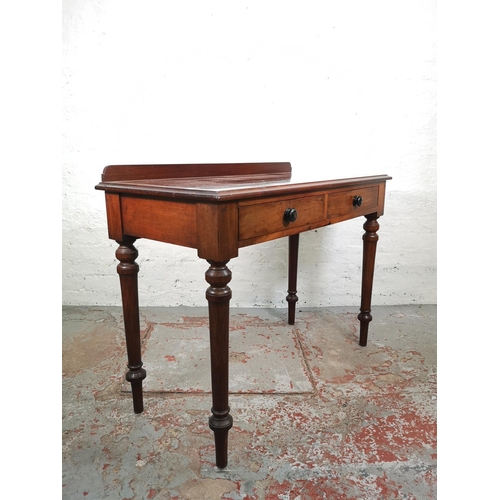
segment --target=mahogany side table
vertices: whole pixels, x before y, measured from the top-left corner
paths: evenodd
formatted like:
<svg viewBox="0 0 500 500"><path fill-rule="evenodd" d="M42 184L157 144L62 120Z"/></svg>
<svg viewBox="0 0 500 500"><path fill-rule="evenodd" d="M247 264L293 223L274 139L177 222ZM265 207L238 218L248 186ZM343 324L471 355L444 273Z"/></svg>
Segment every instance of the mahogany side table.
<svg viewBox="0 0 500 500"><path fill-rule="evenodd" d="M299 233L364 215L363 254L359 344L365 347L371 315L371 300L379 217L384 214L385 184L391 177L382 175L331 180L299 179L293 176L290 163L187 164L151 165L112 165L105 168L96 189L105 191L108 231L109 237L119 244L116 253L121 290L128 362L127 380L131 383L134 413L143 412L142 382L146 376L146 370L142 367L137 276L139 267L135 261L138 255L134 242L140 237L197 249L199 257L209 262L205 277L209 285L206 293L208 303L212 391L212 407L208 425L214 432L217 468L227 467L228 432L233 422L228 402L229 382L229 303L231 298L229 260L237 257L239 248L283 237L289 237L288 324L294 324L295 317Z"/></svg>

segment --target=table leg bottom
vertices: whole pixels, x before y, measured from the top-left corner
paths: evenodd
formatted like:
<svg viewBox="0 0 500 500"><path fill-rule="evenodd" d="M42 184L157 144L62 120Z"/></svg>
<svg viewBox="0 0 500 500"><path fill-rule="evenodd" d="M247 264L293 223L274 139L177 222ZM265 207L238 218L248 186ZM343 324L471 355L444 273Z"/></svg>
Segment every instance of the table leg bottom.
<svg viewBox="0 0 500 500"><path fill-rule="evenodd" d="M131 383L132 396L133 400L133 405L134 413L138 414L143 412L144 407L143 404L143 395L142 382L146 377L146 371L142 368L142 364L139 366L128 366L129 370L126 374L126 380Z"/></svg>
<svg viewBox="0 0 500 500"><path fill-rule="evenodd" d="M231 415L229 415L229 407L228 412L224 412L225 416L217 415L223 412L216 412L212 409L213 414L209 419L209 427L214 433L216 461L216 466L221 469L226 468L228 461L228 433L233 424L233 419Z"/></svg>

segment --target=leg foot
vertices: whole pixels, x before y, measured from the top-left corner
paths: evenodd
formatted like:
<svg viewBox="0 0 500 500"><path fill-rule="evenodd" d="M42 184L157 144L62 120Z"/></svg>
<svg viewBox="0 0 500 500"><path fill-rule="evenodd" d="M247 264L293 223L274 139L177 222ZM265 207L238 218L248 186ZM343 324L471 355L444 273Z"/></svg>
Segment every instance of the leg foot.
<svg viewBox="0 0 500 500"><path fill-rule="evenodd" d="M129 370L126 374L126 380L131 383L132 396L133 400L133 405L134 413L142 413L144 408L143 403L143 397L142 382L146 377L146 371L142 367L142 362L139 366L134 366L128 365Z"/></svg>
<svg viewBox="0 0 500 500"><path fill-rule="evenodd" d="M228 433L234 423L231 415L229 415L229 405L226 412L218 412L212 408L212 415L209 419L209 426L212 431L214 431L215 448L216 458L216 466L221 469L226 468L228 461Z"/></svg>

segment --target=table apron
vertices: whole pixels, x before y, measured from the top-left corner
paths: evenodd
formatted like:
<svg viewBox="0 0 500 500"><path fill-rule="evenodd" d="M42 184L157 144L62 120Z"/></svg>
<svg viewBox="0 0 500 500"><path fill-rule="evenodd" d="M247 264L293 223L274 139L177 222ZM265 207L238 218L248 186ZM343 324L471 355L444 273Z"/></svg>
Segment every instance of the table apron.
<svg viewBox="0 0 500 500"><path fill-rule="evenodd" d="M385 193L385 181L378 184L316 192L307 192L301 195L283 195L256 199L225 202L191 202L125 194L117 195L110 195L110 200L120 200L108 204L108 223L113 225L113 239L121 239L124 235L154 240L198 249L201 258L233 258L237 256L237 249L243 247L303 232L361 216L376 213L378 217L383 214ZM287 220L284 212L288 209L295 209L297 216L296 220ZM360 206L353 203L355 197L362 197Z"/></svg>
<svg viewBox="0 0 500 500"><path fill-rule="evenodd" d="M299 197L282 196L278 198L264 199L251 203L246 202L239 205L239 246L242 247L310 230L372 213L377 213L379 217L383 212L385 183L375 185L306 195ZM295 208L297 215L296 220L292 222L286 219L285 210ZM354 204L355 197L361 197L361 204L358 206Z"/></svg>

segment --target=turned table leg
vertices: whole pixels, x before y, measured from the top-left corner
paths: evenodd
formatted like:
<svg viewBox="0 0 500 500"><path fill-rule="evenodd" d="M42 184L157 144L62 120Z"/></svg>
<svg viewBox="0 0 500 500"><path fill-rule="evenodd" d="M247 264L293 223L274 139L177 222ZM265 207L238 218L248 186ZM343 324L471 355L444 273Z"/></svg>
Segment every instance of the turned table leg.
<svg viewBox="0 0 500 500"><path fill-rule="evenodd" d="M298 262L299 234L289 236L289 249L288 272L288 294L286 298L288 305L288 324L294 325L295 321L295 317L296 303L298 299L297 294L297 272Z"/></svg>
<svg viewBox="0 0 500 500"><path fill-rule="evenodd" d="M142 367L139 311L138 296L138 282L137 278L139 267L135 260L138 255L138 251L134 246L135 238L129 238L119 243L119 247L116 252L116 257L120 262L116 268L120 278L122 300L125 331L129 370L126 374L126 380L131 383L134 413L141 413L143 409L142 381L146 376L146 372Z"/></svg>
<svg viewBox="0 0 500 500"><path fill-rule="evenodd" d="M367 346L367 340L369 323L372 319L371 313L371 303L376 249L378 238L377 232L379 228L376 214L371 214L366 216L366 221L363 226L365 230L363 237L363 257L362 274L361 303L360 312L358 316L360 323L360 331L359 346Z"/></svg>
<svg viewBox="0 0 500 500"><path fill-rule="evenodd" d="M207 281L210 285L206 292L209 308L210 350L212 387L212 414L209 419L209 428L214 431L216 458L216 466L221 469L227 466L228 456L227 452L228 446L228 432L233 423L228 402L229 386L229 304L231 297L231 289L227 286L231 279L231 272L226 265L228 261L222 262L208 261L210 266L205 275Z"/></svg>

